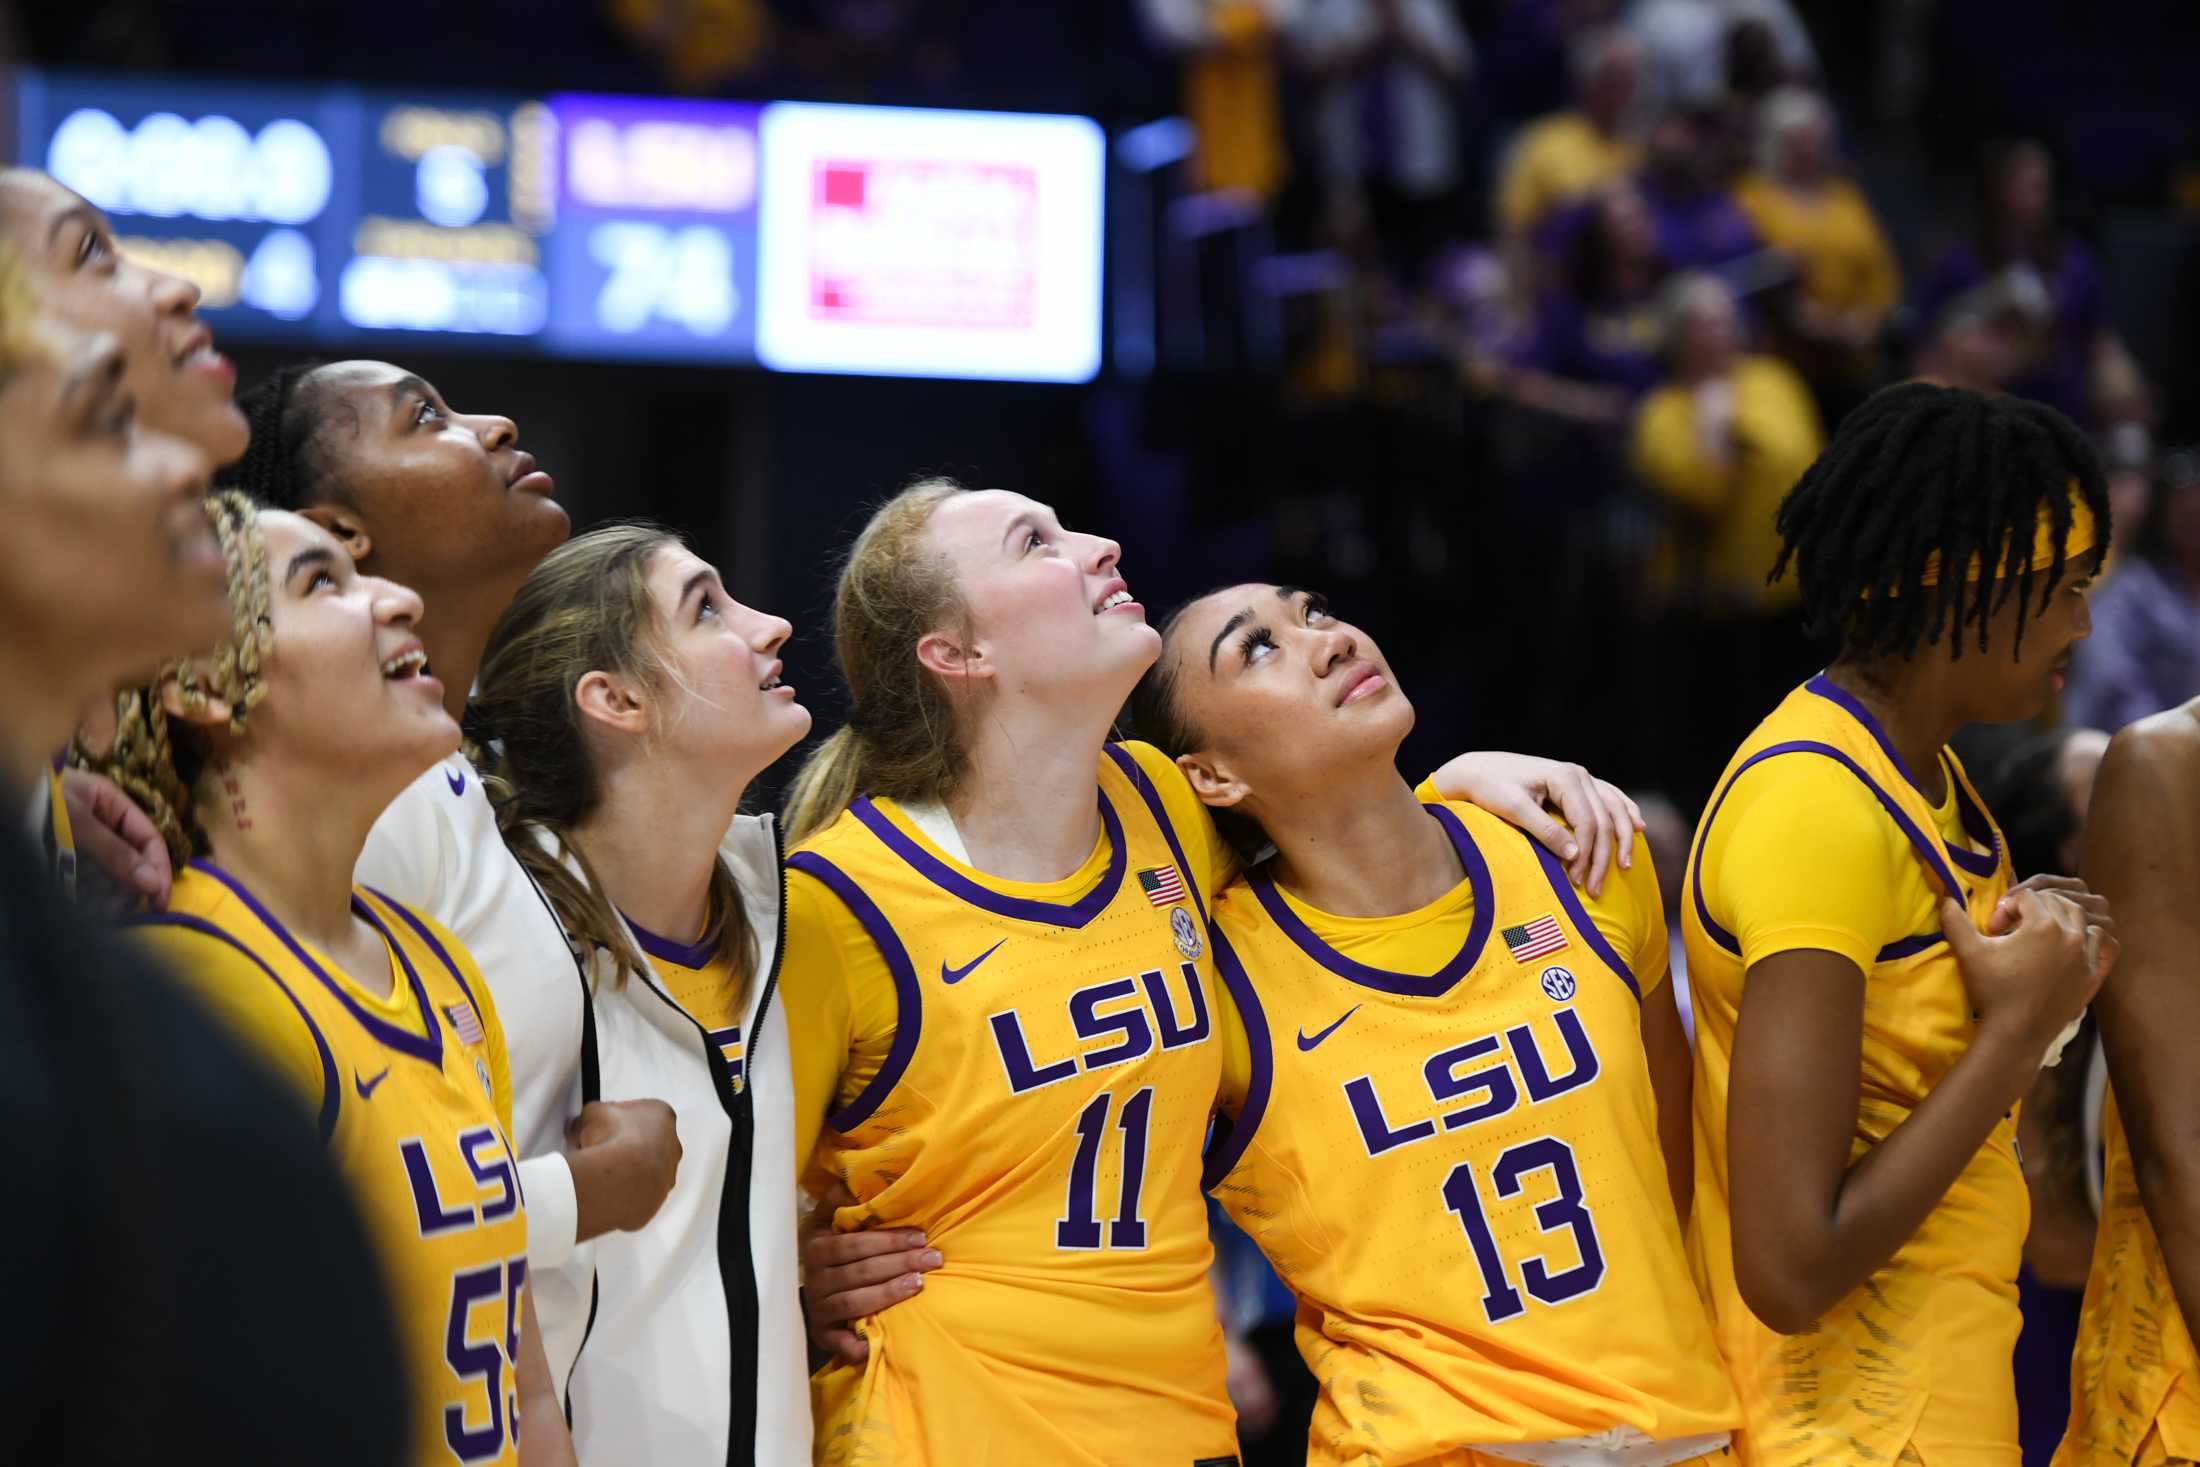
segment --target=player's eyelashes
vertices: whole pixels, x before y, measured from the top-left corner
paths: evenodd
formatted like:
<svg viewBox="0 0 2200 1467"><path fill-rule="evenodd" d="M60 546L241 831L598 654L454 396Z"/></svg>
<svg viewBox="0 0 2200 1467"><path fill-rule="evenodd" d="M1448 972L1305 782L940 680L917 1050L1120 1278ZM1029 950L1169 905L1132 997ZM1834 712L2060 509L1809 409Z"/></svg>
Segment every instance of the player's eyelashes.
<svg viewBox="0 0 2200 1467"><path fill-rule="evenodd" d="M1247 629L1239 639L1239 649L1242 662L1247 665L1252 664L1264 649L1274 650L1276 644L1270 631L1266 626L1256 625Z"/></svg>
<svg viewBox="0 0 2200 1467"><path fill-rule="evenodd" d="M431 400L423 398L418 401L413 416L413 421L416 426L422 425L433 419L440 419L443 415L441 411Z"/></svg>

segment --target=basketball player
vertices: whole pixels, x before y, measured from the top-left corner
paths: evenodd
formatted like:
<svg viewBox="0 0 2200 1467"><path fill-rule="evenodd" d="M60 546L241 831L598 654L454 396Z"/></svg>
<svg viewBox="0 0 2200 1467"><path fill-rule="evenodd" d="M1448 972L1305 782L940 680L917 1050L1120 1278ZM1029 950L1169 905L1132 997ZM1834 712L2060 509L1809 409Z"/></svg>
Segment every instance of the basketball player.
<svg viewBox="0 0 2200 1467"><path fill-rule="evenodd" d="M1160 645L1118 572L1115 542L1065 530L1049 509L1022 496L932 480L914 485L880 508L856 540L835 597L839 662L854 697L850 722L811 757L790 795L788 940L803 981L788 985L798 1073L796 1092L831 1095L835 1106L813 1159L813 1182L844 1181L857 1201L836 1217L838 1228L921 1229L947 1261L906 1304L866 1318L864 1360L830 1365L815 1381L818 1462L999 1465L1234 1462L1221 1338L1205 1276L1210 1256L1197 1164L1236 1025L1203 936L1205 902L1235 866L1175 766L1149 746L1108 744L1110 723Z"/></svg>
<svg viewBox="0 0 2200 1467"><path fill-rule="evenodd" d="M1646 849L1599 897L1578 894L1550 854L1488 812L1411 789L1394 763L1415 714L1374 642L1306 590L1255 583L1205 595L1167 619L1161 657L1133 700L1136 720L1248 847L1274 846L1214 903L1215 958L1251 1040L1247 1073L1231 1079L1230 1124L1206 1161L1207 1184L1299 1298L1298 1345L1319 1382L1307 1460L1322 1467L1479 1463L1650 1464L1723 1461L1738 1411L1687 1264L1680 1225L1689 1201L1689 1051L1670 983L1663 907Z"/></svg>
<svg viewBox="0 0 2200 1467"><path fill-rule="evenodd" d="M748 783L807 733L811 718L777 674L788 623L735 602L710 567L667 530L615 523L554 549L528 578L491 635L469 717L494 734L493 787L511 853L546 894L575 950L585 955L604 1092L661 1095L677 1113L684 1165L669 1197L647 1227L596 1246L597 1317L571 1393L575 1442L586 1459L664 1465L805 1461L811 1442L794 1262L796 1156L788 1004L776 995L802 980L801 955L784 956L780 851L772 817L739 814Z"/></svg>
<svg viewBox="0 0 2200 1467"><path fill-rule="evenodd" d="M214 653L170 664L156 683L118 699L117 737L104 769L142 802L182 862L166 913L144 920L141 937L295 1087L358 1199L380 1253L413 1382L413 1460L518 1463L574 1460L529 1305L524 1198L510 1143L510 1082L496 1010L466 950L433 921L350 880L362 844L387 801L459 740L413 629L421 604L408 589L357 574L335 539L311 523L226 492L207 501L227 562L233 638Z"/></svg>
<svg viewBox="0 0 2200 1467"><path fill-rule="evenodd" d="M1812 632L1836 649L1833 663L1779 705L1735 753L1697 830L1682 908L1697 1025L1696 1201L1689 1242L1745 1416L1737 1451L1753 1464L2018 1462L2011 1352L2020 1326L2015 1282L2028 1209L2013 1112L2060 1033L2085 1006L2117 952L2105 904L2066 878L2036 877L2013 891L2005 842L1946 742L1965 724L2035 717L2088 626L2085 594L2107 541L2107 501L2095 453L2064 418L2035 404L1922 384L1886 388L1853 413L1781 507L1779 574L1794 566Z"/></svg>
<svg viewBox="0 0 2200 1467"><path fill-rule="evenodd" d="M60 904L20 830L0 839L0 1069L11 1203L0 1229L0 1296L8 1300L0 1373L10 1455L28 1461L119 1462L284 1460L309 1438L330 1466L384 1467L398 1458L404 1395L373 1260L341 1184L302 1116L285 1125L286 1095L171 979ZM83 331L42 313L16 254L0 242L0 514L0 612L12 630L1 653L12 694L0 708L0 801L12 807L44 777L82 707L140 670L228 632L222 551L200 504L209 464L197 447L144 426L115 333ZM280 1226L239 1227L239 1196L279 1198ZM298 1333L298 1300L314 1299L314 1330Z"/></svg>
<svg viewBox="0 0 2200 1467"><path fill-rule="evenodd" d="M194 314L201 292L186 280L123 256L101 211L44 173L25 168L0 169L0 239L25 263L27 280L40 308L54 321L111 339L123 363L119 385L144 427L200 450L216 466L235 459L245 446L246 425L232 401L235 370L215 348L211 331ZM168 874L164 848L151 823L111 784L80 769L67 769L56 774L61 798L39 808L51 818L50 835L71 896L165 900ZM94 701L95 722L89 733L103 742L110 713L104 687ZM73 879L80 855L84 886Z"/></svg>
<svg viewBox="0 0 2200 1467"><path fill-rule="evenodd" d="M2114 977L2094 1001L2111 1079L2103 1123L2104 1170L2100 1214L2073 1360L2071 1416L2054 1467L2143 1467L2200 1461L2200 1356L2195 1353L2190 1321L2200 1317L2200 1170L2191 1121L2200 1105L2188 1049L2200 1019L2200 992L2192 977L2200 883L2200 701L2142 719L2116 734L2103 761L2090 811L2083 861L2084 876L2113 904L2123 948Z"/></svg>

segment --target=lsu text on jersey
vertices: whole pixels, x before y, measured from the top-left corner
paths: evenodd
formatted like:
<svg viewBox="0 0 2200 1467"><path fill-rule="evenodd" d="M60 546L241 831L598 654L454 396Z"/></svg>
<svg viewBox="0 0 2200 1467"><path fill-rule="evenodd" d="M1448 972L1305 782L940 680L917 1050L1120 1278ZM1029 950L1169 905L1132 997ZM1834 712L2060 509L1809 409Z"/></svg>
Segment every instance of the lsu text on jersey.
<svg viewBox="0 0 2200 1467"><path fill-rule="evenodd" d="M1035 895L1028 885L992 879L943 853L889 800L861 800L789 858L790 867L819 881L859 920L891 970L899 1004L891 1054L870 1084L830 1118L817 1160L860 1199L841 1224L921 1228L946 1260L916 1296L863 1323L870 1353L864 1366L830 1365L816 1380L818 1461L899 1467L1113 1467L1126 1462L1168 1467L1237 1460L1221 1335L1206 1275L1212 1256L1198 1171L1223 1066L1218 1031L1236 1019L1215 986L1196 874L1188 868L1157 791L1129 754L1111 746L1098 771L1103 845L1078 888Z"/></svg>
<svg viewBox="0 0 2200 1467"><path fill-rule="evenodd" d="M381 1256L416 1403L416 1464L516 1464L521 1305L527 1285L526 1224L517 1168L509 1143L510 1088L502 1037L486 987L463 948L434 922L364 887L353 888L353 913L382 934L389 957L391 992L382 998L293 936L240 882L204 860L177 875L167 912L135 923L134 934L243 1034L307 1100Z"/></svg>
<svg viewBox="0 0 2200 1467"><path fill-rule="evenodd" d="M1215 1194L1299 1297L1299 1347L1320 1382L1308 1460L1319 1467L1448 1467L1515 1454L1520 1444L1602 1437L1634 1449L1614 1461L1674 1463L1721 1451L1738 1412L1687 1263L1660 1143L1641 1026L1639 979L1662 981L1668 956L1653 876L1640 860L1641 914L1600 926L1553 857L1500 819L1466 804L1423 806L1446 831L1466 873L1465 889L1425 909L1391 918L1335 918L1305 907L1255 872L1216 903L1217 965L1249 1029L1252 1085L1208 1167ZM1617 870L1602 906L1617 910L1629 899Z"/></svg>

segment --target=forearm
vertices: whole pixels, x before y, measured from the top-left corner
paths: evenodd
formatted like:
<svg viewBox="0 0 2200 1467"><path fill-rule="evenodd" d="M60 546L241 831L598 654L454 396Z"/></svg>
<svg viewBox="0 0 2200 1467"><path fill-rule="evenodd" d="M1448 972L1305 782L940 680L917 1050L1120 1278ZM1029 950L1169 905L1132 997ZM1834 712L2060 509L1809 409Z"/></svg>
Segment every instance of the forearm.
<svg viewBox="0 0 2200 1467"><path fill-rule="evenodd" d="M2038 1066L2039 1048L1983 1032L1915 1111L1841 1175L1831 1195L1818 1205L1797 1188L1769 1188L1766 1196L1787 1198L1777 1214L1745 1219L1738 1203L1736 1223L1737 1266L1752 1307L1769 1326L1790 1334L1805 1328L1887 1262L1935 1209L1996 1126L2022 1096ZM1745 1250L1745 1234L1756 1242Z"/></svg>
<svg viewBox="0 0 2200 1467"><path fill-rule="evenodd" d="M515 1365L519 1395L518 1437L522 1467L577 1467L577 1457L545 1354L530 1289L523 1296L521 1351Z"/></svg>

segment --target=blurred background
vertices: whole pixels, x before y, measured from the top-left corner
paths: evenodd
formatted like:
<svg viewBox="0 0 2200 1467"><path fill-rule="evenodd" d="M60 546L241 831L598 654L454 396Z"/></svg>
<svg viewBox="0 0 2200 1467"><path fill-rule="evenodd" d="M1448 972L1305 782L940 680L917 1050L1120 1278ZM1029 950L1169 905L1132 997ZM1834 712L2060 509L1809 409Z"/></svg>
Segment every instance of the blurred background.
<svg viewBox="0 0 2200 1467"><path fill-rule="evenodd" d="M2113 475L2118 555L2052 727L1982 733L1970 753L2028 871L2070 865L2103 731L2200 692L2200 453L2200 186L2200 9L2185 0L1031 0L1027 0L75 0L0 8L9 156L53 172L105 209L130 247L192 275L245 384L297 356L377 355L422 372L462 409L513 416L577 520L647 514L689 531L743 599L794 620L788 674L827 728L839 718L827 625L836 553L872 502L925 472L1024 491L1123 541L1130 584L1154 611L1218 583L1255 576L1318 586L1381 644L1421 713L1407 762L1418 773L1461 746L1510 747L1577 759L1642 795L1670 860L1734 744L1814 662L1785 585L1768 586L1774 507L1844 414L1879 384L1914 376L2047 400L2096 437ZM2082 1096L2072 1091L2037 1236L2025 1385L2031 1446L2059 1434L2068 1348L2056 1319L2085 1273ZM1231 1305L1270 1361L1279 1460L1293 1459L1287 1299L1265 1305L1256 1269Z"/></svg>

